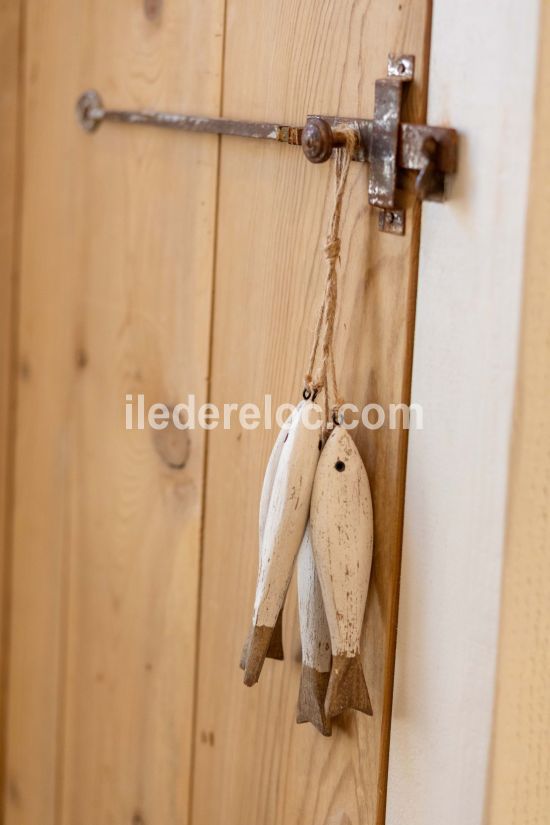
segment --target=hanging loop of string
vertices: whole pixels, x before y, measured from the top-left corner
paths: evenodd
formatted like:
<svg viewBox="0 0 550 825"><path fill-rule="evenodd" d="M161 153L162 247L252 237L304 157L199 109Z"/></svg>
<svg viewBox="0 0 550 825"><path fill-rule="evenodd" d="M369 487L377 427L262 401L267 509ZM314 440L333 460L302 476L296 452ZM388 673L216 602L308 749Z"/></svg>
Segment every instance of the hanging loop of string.
<svg viewBox="0 0 550 825"><path fill-rule="evenodd" d="M332 419L337 422L339 409L343 402L338 393L333 347L334 329L337 305L338 289L337 272L341 246L340 229L342 206L350 165L357 141L357 134L352 128L341 129L345 140L345 146L336 149L334 199L324 251L327 267L324 293L315 329L313 343L306 374L304 396L314 398L320 390L324 390L325 424L329 422L332 400Z"/></svg>

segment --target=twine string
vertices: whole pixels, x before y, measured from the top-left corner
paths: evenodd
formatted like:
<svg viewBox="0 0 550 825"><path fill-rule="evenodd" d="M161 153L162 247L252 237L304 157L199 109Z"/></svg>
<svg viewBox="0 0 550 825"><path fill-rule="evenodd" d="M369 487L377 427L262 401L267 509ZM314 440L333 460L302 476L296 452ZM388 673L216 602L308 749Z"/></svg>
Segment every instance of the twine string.
<svg viewBox="0 0 550 825"><path fill-rule="evenodd" d="M337 274L341 248L340 229L343 200L350 166L357 139L355 130L346 128L341 130L345 140L344 146L336 149L333 204L324 251L327 267L324 293L315 328L314 337L305 378L306 389L312 395L316 395L319 391L324 390L325 421L329 422L331 398L333 403L332 412L333 417L337 416L339 408L343 402L338 393L333 345L338 293L338 283ZM320 359L320 363L314 376L316 364Z"/></svg>

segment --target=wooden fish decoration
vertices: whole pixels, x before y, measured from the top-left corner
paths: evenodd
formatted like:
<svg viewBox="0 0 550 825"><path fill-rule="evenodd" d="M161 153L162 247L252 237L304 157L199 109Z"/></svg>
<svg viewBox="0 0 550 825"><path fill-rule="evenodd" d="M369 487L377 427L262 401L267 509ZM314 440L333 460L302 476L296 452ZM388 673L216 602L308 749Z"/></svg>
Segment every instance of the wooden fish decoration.
<svg viewBox="0 0 550 825"><path fill-rule="evenodd" d="M288 436L293 419L300 412L304 402L302 400L292 412L284 425L280 430L271 452L264 476L260 499L259 514L259 550L260 554L259 569L261 569L261 558L263 538L272 489L283 446ZM282 620L283 610L281 607L267 652L266 657L280 660L284 660L284 654L282 636ZM240 663L241 669L245 669L248 656L248 649L253 630L252 626L243 648Z"/></svg>
<svg viewBox="0 0 550 825"><path fill-rule="evenodd" d="M319 457L319 446L321 434L321 412L317 405L308 400L292 421L287 437L283 442L269 501L260 556L260 567L253 616L253 628L249 643L244 680L245 684L252 685L258 680L289 585L295 560L302 541L309 513L314 475Z"/></svg>
<svg viewBox="0 0 550 825"><path fill-rule="evenodd" d="M364 464L348 431L337 425L326 442L317 467L311 501L311 526L314 558L319 579L331 638L332 654L332 668L325 701L325 713L330 719L350 707L372 716L372 708L362 668L359 649L371 569L373 545L373 514L370 487Z"/></svg>
<svg viewBox="0 0 550 825"><path fill-rule="evenodd" d="M331 638L324 607L321 589L315 566L312 545L310 524L308 523L300 549L297 564L297 576L299 615L302 655L302 670L297 712L297 723L310 722L324 735L331 736L331 719L326 716L324 707L331 667Z"/></svg>

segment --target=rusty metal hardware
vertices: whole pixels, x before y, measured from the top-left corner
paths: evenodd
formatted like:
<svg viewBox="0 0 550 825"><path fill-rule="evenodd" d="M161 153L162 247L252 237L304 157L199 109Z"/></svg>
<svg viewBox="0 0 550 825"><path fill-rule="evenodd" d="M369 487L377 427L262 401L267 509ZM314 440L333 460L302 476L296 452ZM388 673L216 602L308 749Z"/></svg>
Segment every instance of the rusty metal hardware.
<svg viewBox="0 0 550 825"><path fill-rule="evenodd" d="M132 124L150 125L186 131L267 139L302 147L305 157L313 163L322 163L330 158L334 148L343 143L342 127L355 129L359 138L353 161L369 163L368 199L370 204L381 209L379 224L381 231L404 235L405 227L404 211L396 207L396 194L400 186L400 174L402 170L418 171L414 188L417 199L442 201L444 194L445 175L455 173L457 166L458 143L456 130L401 122L401 106L405 87L414 79L414 57L410 55L393 56L389 55L387 77L376 81L374 115L372 119L309 115L304 127L185 115L147 110L135 111L106 109L97 91L90 90L82 94L77 103L77 117L84 130L92 133L104 121Z"/></svg>
<svg viewBox="0 0 550 825"><path fill-rule="evenodd" d="M77 117L82 127L89 132L95 131L103 121L107 121L137 125L149 125L185 131L254 138L269 139L294 145L301 145L302 128L268 123L259 123L221 118L194 116L146 110L136 111L105 109L98 93L92 89L81 95L77 102Z"/></svg>
<svg viewBox="0 0 550 825"><path fill-rule="evenodd" d="M396 209L381 209L379 212L378 223L378 227L380 231L393 234L403 235L405 230L405 214L404 210Z"/></svg>
<svg viewBox="0 0 550 825"><path fill-rule="evenodd" d="M333 128L326 119L316 116L310 116L302 132L301 142L304 153L307 159L314 163L321 163L327 161L331 156L334 147L346 142L339 137L337 128Z"/></svg>

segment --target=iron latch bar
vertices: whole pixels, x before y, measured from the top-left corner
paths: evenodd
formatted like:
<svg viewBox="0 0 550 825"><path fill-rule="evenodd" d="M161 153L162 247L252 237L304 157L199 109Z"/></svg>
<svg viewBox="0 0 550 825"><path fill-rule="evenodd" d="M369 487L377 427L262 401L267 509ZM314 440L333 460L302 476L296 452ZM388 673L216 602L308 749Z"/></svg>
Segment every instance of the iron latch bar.
<svg viewBox="0 0 550 825"><path fill-rule="evenodd" d="M81 95L77 103L77 115L80 123L86 131L93 132L104 121L123 123L134 125L148 125L192 132L276 140L293 145L301 145L302 128L268 123L259 123L221 118L196 116L147 110L130 111L126 110L106 109L98 93L92 89Z"/></svg>
<svg viewBox="0 0 550 825"><path fill-rule="evenodd" d="M389 56L388 63L388 77L376 81L374 118L370 119L309 115L304 127L272 123L261 123L145 110L131 111L105 108L99 94L93 90L85 91L77 101L77 116L82 128L92 133L105 121L137 125L148 125L185 131L272 140L302 147L306 157L313 163L320 163L329 159L335 147L343 143L342 127L355 129L359 137L353 161L369 163L369 204L381 208L379 229L402 235L404 231L404 212L395 209L396 193L399 186L399 170L418 171L415 186L416 196L421 200L443 200L445 176L456 172L458 148L457 132L453 129L401 122L401 106L404 86L414 78L414 57L409 55Z"/></svg>

